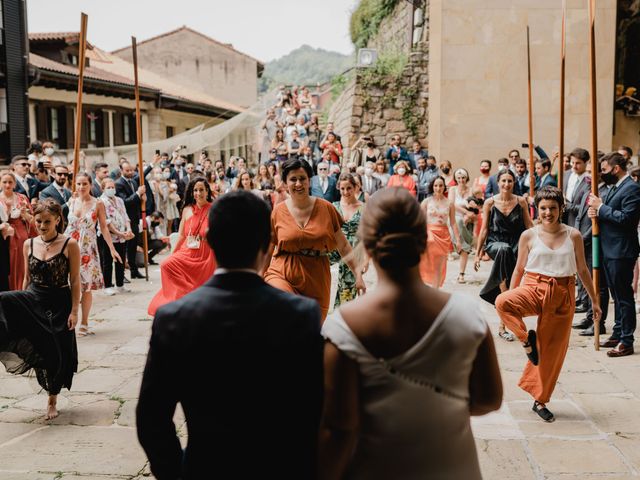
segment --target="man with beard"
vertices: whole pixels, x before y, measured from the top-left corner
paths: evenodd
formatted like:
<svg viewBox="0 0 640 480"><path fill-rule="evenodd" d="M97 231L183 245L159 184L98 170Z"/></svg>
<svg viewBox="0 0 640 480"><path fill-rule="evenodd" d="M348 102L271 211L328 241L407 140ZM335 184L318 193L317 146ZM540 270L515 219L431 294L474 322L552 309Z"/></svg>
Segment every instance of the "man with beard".
<svg viewBox="0 0 640 480"><path fill-rule="evenodd" d="M323 161L324 162L319 163L317 168L318 174L312 177L310 182L311 188L311 195L320 198L322 198L332 203L339 200L340 195L337 189L337 183L335 178L331 175L329 175L329 164Z"/></svg>
<svg viewBox="0 0 640 480"><path fill-rule="evenodd" d="M422 202L428 195L429 186L435 178L439 176L435 163L435 157L432 156L427 158L423 157L418 157L417 162L418 167L416 171L417 179L418 201Z"/></svg>
<svg viewBox="0 0 640 480"><path fill-rule="evenodd" d="M68 216L68 207L67 202L73 193L65 187L69 174L67 166L59 165L54 168L54 182L40 192L39 197L41 201L51 197L56 203L61 204L65 222Z"/></svg>

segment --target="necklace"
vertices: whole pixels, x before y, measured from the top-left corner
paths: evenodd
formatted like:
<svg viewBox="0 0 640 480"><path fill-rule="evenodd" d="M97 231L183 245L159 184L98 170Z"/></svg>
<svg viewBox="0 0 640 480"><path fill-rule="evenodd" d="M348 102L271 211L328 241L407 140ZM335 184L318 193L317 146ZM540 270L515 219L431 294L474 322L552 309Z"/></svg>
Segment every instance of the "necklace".
<svg viewBox="0 0 640 480"><path fill-rule="evenodd" d="M41 240L45 246L45 251L49 251L49 250L51 246L57 239L59 235L59 233L56 233L56 235L52 240L46 241L44 240L42 236L40 236Z"/></svg>

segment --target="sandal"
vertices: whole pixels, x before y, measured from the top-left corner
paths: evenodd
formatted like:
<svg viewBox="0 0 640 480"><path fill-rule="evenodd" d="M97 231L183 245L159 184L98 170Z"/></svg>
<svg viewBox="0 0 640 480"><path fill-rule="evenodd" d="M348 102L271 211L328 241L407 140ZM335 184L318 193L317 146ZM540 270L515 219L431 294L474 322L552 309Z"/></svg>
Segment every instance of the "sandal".
<svg viewBox="0 0 640 480"><path fill-rule="evenodd" d="M459 273L458 277L457 278L457 283L460 284L466 284L465 275L464 273Z"/></svg>
<svg viewBox="0 0 640 480"><path fill-rule="evenodd" d="M539 357L537 347L537 338L535 330L529 330L528 335L527 342L523 344L527 356L530 362L535 366L537 366L539 362ZM526 350L529 349L529 351Z"/></svg>
<svg viewBox="0 0 640 480"><path fill-rule="evenodd" d="M546 405L535 400L533 405L532 410L536 413L546 422L550 423L555 421L555 418L552 412L549 411L546 407Z"/></svg>
<svg viewBox="0 0 640 480"><path fill-rule="evenodd" d="M507 330L503 328L499 330L498 336L504 340L509 342L513 342L515 340L515 336L510 332L506 331Z"/></svg>
<svg viewBox="0 0 640 480"><path fill-rule="evenodd" d="M87 326L81 326L78 328L77 335L79 337L84 337L96 334Z"/></svg>

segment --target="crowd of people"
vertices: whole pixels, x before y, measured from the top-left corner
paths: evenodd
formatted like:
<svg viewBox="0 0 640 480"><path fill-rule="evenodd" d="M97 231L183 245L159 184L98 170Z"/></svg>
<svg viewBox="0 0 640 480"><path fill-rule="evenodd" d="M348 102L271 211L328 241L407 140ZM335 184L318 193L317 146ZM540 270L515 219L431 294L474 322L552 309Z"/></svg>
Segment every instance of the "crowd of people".
<svg viewBox="0 0 640 480"><path fill-rule="evenodd" d="M627 146L593 160L585 149L577 148L561 160L536 147L533 193L527 163L516 149L498 160L496 174L489 159L479 161L477 176L447 160L439 162L416 141L408 151L399 135L390 136L387 148L378 147L371 137L360 137L345 160L341 139L330 122L322 132L305 88L292 92L284 89L262 125L269 145L256 166L239 157L212 161L205 150L192 160L178 146L171 155L157 152L141 172L124 157L113 170L105 162L81 166L77 175L48 148L35 144L28 155L13 157L10 169L0 172L0 358L11 374L35 369L39 383L49 394L48 419L57 416L56 399L61 387L70 388L77 361L76 337L94 334L89 322L93 291L102 290L107 296L129 291L125 283L141 278L142 229L147 230L149 262L166 247L172 252L160 265L162 286L147 309L156 319L138 409L140 438L157 478L198 478L210 458L193 427L209 411L202 429L217 438L228 463L238 459L236 449L254 423L266 434L276 428L287 430L289 441L266 448L268 438L256 435L254 441L264 449L266 465L283 465L283 451L292 469L318 470L320 478L388 478L436 468L466 478L480 478L468 417L500 408L502 389L492 338L474 300L442 291L447 275L447 259L459 257L456 282L463 285L470 256L477 271L483 261L492 261L491 271L478 296L496 307L500 322L497 336L506 341L520 340L528 361L519 385L534 398L533 411L548 423L556 418L547 407L562 367L572 326L592 336L596 322L604 334L609 294L616 304L613 332L602 344L612 359L633 354L639 255L640 169L631 167L632 152ZM177 402L192 402L186 412L191 437L185 462L169 423ZM598 218L603 271L599 291L595 291L589 272L593 264L591 218ZM205 398L192 389L205 374L213 375L233 394ZM276 381L278 394L249 416L251 392L272 389ZM443 448L415 449L433 428L447 433ZM379 274L375 294L367 296L363 275L371 263ZM599 196L591 193L590 163L595 161L600 171ZM339 263L337 291L331 312L331 263ZM392 437L403 446L391 456L384 454L385 439ZM538 315L537 328L527 331L522 317ZM564 169L564 184L557 188L557 169ZM425 405L445 414L424 416ZM586 312L586 318L571 324L575 312ZM293 389L292 378L305 380Z"/></svg>

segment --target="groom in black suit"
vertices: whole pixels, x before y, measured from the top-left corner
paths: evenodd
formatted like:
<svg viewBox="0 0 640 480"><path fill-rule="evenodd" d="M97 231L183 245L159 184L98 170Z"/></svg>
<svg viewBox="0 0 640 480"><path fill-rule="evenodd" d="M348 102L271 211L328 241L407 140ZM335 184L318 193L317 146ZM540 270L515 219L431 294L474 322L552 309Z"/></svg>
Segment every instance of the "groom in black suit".
<svg viewBox="0 0 640 480"><path fill-rule="evenodd" d="M260 274L266 264L271 232L269 206L250 192L236 191L221 196L210 209L207 239L215 254L218 266L212 278L201 287L182 298L159 309L153 323L151 341L137 408L138 437L150 461L151 472L160 480L169 479L255 478L306 479L315 478L315 456L322 397L322 357L323 341L320 335L320 309L315 301L278 290L266 284ZM184 453L177 437L173 418L177 402L182 404L187 423L188 443Z"/></svg>
<svg viewBox="0 0 640 480"><path fill-rule="evenodd" d="M640 251L637 229L640 218L640 185L634 182L627 172L627 161L620 153L614 152L606 155L600 160L602 180L611 187L603 199L591 194L589 200L590 207L588 213L590 218L598 217L603 254L602 265L615 304L615 323L611 337L600 345L604 347L615 347L606 354L611 357L619 357L634 354L634 333L636 325L635 303L632 285L634 267Z"/></svg>

